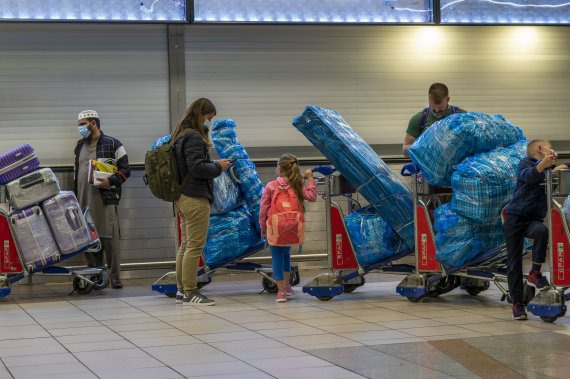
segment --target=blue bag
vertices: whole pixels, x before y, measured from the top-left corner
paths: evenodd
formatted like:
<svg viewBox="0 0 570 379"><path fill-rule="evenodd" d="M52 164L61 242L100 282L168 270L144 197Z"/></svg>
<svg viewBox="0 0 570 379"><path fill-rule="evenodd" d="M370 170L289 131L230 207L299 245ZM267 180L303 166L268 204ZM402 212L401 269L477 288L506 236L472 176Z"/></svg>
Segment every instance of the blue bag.
<svg viewBox="0 0 570 379"><path fill-rule="evenodd" d="M210 215L224 214L229 212L238 207L243 200L243 197L239 188L236 183L233 182L230 176L227 172L222 172L222 174L213 180L213 190L214 194L213 201L210 208Z"/></svg>
<svg viewBox="0 0 570 379"><path fill-rule="evenodd" d="M151 148L151 150L154 150L158 147L168 143L171 141L171 134L164 136L157 139L153 144Z"/></svg>
<svg viewBox="0 0 570 379"><path fill-rule="evenodd" d="M525 138L522 131L516 126L508 122L502 115L489 115L481 113L471 112L467 113L460 113L451 115L435 123L417 138L408 150L409 155L414 163L420 166L423 174L430 184L436 186L449 187L451 183L451 176L457 165L466 158L475 154L489 151L495 148L509 146Z"/></svg>
<svg viewBox="0 0 570 379"><path fill-rule="evenodd" d="M378 213L393 229L407 246L414 247L413 202L411 192L379 157L374 151L347 123L337 112L317 106L307 106L302 114L294 118L292 123L338 170L363 196L369 203L375 207Z"/></svg>
<svg viewBox="0 0 570 379"><path fill-rule="evenodd" d="M479 223L495 223L500 217L501 210L511 198L516 185L517 179L518 164L526 155L526 148L527 144L524 140L505 148L498 148L485 153L481 153L467 158L457 166L457 170L453 173L451 185L453 190L452 209L457 213Z"/></svg>

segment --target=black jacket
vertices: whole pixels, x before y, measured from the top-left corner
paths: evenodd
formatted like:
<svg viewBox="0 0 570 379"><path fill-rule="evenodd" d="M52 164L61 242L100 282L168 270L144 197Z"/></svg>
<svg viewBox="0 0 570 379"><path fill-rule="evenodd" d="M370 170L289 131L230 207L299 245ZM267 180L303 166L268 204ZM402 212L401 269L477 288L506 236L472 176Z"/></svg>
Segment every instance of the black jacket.
<svg viewBox="0 0 570 379"><path fill-rule="evenodd" d="M187 196L192 197L207 198L211 204L213 200L213 179L219 176L222 171L220 164L211 161L207 146L204 142L202 137L195 129L190 129L176 141L174 145L179 171L182 181L182 193Z"/></svg>
<svg viewBox="0 0 570 379"><path fill-rule="evenodd" d="M506 209L508 215L513 215L522 216L534 221L543 221L547 212L547 200L544 182L546 170L539 174L536 168L539 161L530 157L526 157L520 161L518 168L517 182L513 196Z"/></svg>
<svg viewBox="0 0 570 379"><path fill-rule="evenodd" d="M96 159L110 163L117 166L118 170L116 174L112 175L108 179L111 185L116 188L104 189L99 189L104 205L118 205L121 197L121 186L127 179L130 175L130 170L127 153L120 141L101 132L101 135L97 143L96 150ZM74 190L77 195L77 175L79 164L79 156L82 148L86 140L84 139L78 141L75 151L75 161Z"/></svg>

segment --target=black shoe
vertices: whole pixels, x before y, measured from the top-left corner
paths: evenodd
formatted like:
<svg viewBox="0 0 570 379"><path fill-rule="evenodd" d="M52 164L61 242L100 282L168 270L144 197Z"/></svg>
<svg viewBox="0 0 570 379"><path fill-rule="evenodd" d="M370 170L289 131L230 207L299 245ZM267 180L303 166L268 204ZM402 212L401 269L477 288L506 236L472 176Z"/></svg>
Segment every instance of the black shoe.
<svg viewBox="0 0 570 379"><path fill-rule="evenodd" d="M206 305L208 306L215 305L215 301L210 299L203 295L197 290L193 292L186 292L183 297L183 305Z"/></svg>
<svg viewBox="0 0 570 379"><path fill-rule="evenodd" d="M120 279L113 279L111 282L111 284L112 288L117 289L123 288L123 285Z"/></svg>
<svg viewBox="0 0 570 379"><path fill-rule="evenodd" d="M524 307L520 302L513 304L512 309L513 315L513 319L516 320L527 320L528 317Z"/></svg>
<svg viewBox="0 0 570 379"><path fill-rule="evenodd" d="M528 285L532 286L541 291L546 290L550 288L550 285L548 281L542 274L540 271L534 271L528 274L527 281Z"/></svg>

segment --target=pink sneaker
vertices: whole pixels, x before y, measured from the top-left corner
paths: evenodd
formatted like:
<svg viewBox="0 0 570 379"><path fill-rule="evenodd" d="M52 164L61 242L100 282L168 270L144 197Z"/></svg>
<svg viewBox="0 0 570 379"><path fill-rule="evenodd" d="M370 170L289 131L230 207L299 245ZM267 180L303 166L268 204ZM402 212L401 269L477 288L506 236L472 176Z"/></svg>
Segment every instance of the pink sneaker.
<svg viewBox="0 0 570 379"><path fill-rule="evenodd" d="M287 297L285 292L283 291L279 291L276 296L276 302L279 303L287 302Z"/></svg>
<svg viewBox="0 0 570 379"><path fill-rule="evenodd" d="M294 294L292 287L289 285L285 285L284 287L284 291L287 297L292 297Z"/></svg>

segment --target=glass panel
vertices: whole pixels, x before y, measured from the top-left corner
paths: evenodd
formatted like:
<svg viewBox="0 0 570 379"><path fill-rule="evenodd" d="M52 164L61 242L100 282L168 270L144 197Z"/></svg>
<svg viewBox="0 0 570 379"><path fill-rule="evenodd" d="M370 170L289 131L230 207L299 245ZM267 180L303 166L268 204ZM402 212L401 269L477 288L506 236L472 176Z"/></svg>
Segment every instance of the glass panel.
<svg viewBox="0 0 570 379"><path fill-rule="evenodd" d="M163 22L164 21L186 21L186 9L185 0L2 0L0 10L0 20L21 21L105 21L126 22L149 21Z"/></svg>
<svg viewBox="0 0 570 379"><path fill-rule="evenodd" d="M470 23L483 24L487 23L498 24L570 24L570 1L566 0L441 0L441 23Z"/></svg>
<svg viewBox="0 0 570 379"><path fill-rule="evenodd" d="M277 23L426 23L432 21L431 0L291 0L195 0L195 22Z"/></svg>

